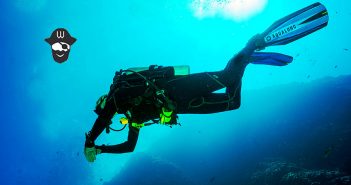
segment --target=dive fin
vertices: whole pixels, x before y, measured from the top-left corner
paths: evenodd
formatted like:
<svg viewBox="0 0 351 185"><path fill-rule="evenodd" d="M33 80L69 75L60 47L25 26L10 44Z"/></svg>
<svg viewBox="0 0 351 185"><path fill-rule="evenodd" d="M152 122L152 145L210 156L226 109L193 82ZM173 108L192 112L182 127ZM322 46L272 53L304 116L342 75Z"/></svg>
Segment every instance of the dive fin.
<svg viewBox="0 0 351 185"><path fill-rule="evenodd" d="M277 66L283 66L287 65L293 61L293 57L286 55L278 53L268 52L254 52L250 57L249 59L250 63L255 64L263 64Z"/></svg>
<svg viewBox="0 0 351 185"><path fill-rule="evenodd" d="M318 2L295 12L277 21L270 26L266 31L261 34L263 38L263 43L260 43L261 49L268 46L277 45L284 45L294 41L301 38L322 28L327 26L329 19L328 12L324 5Z"/></svg>

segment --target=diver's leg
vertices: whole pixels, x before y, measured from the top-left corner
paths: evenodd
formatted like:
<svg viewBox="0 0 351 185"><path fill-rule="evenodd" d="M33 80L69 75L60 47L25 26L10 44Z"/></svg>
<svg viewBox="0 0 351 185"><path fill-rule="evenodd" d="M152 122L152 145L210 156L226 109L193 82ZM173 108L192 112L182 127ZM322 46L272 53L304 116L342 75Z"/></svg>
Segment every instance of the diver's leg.
<svg viewBox="0 0 351 185"><path fill-rule="evenodd" d="M226 66L223 71L224 73L223 79L221 79L224 83L229 84L226 86L230 86L230 84L242 78L243 75L246 67L250 62L250 58L253 53L258 47L258 40L260 37L260 35L256 35L250 39L247 44L242 50L229 60Z"/></svg>
<svg viewBox="0 0 351 185"><path fill-rule="evenodd" d="M169 79L160 86L165 89L171 98L181 101L186 99L190 99L208 94L220 89L226 88L226 84L224 84L218 79L222 79L223 74L222 70L218 72L207 72L192 74L186 76Z"/></svg>
<svg viewBox="0 0 351 185"><path fill-rule="evenodd" d="M214 91L224 88L233 86L236 87L239 81L240 83L246 67L249 63L249 59L251 55L257 47L256 45L256 41L259 35L252 37L248 43L244 49L243 49L231 59L229 61L224 69L224 70L216 72L208 72L192 74L187 76L171 79L166 83L167 89L170 94L182 95L186 95L191 94L190 96L194 97L203 96L204 94L208 94Z"/></svg>
<svg viewBox="0 0 351 185"><path fill-rule="evenodd" d="M169 94L177 103L179 113L212 113L235 109L240 106L241 81L246 67L249 63L250 56L257 47L255 43L258 36L254 36L248 43L247 46L229 61L224 70L216 72L211 72L199 73L169 80L166 84L166 89ZM212 92L226 87L226 94L212 94Z"/></svg>
<svg viewBox="0 0 351 185"><path fill-rule="evenodd" d="M195 98L189 101L188 104L178 107L178 113L183 114L205 114L222 112L237 109L240 107L241 101L241 85L239 85L236 90L235 94L223 93L212 93L206 96L203 96Z"/></svg>

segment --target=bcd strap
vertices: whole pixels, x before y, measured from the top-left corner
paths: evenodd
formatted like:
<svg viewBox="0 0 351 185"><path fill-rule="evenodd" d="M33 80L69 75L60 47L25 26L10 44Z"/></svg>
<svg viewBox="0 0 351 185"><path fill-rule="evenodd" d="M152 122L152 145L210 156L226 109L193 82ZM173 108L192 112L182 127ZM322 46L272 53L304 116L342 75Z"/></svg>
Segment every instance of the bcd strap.
<svg viewBox="0 0 351 185"><path fill-rule="evenodd" d="M138 129L139 129L145 126L145 124L144 123L138 124L140 123L132 123L132 127L134 127Z"/></svg>

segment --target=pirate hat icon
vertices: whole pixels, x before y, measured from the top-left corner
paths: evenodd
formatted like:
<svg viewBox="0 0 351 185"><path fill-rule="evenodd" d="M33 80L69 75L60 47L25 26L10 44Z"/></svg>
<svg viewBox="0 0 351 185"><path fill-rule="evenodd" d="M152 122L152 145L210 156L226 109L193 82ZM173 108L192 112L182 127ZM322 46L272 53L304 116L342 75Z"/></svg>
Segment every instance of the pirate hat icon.
<svg viewBox="0 0 351 185"><path fill-rule="evenodd" d="M52 56L56 62L61 63L65 62L68 59L72 44L75 42L76 42L76 38L73 38L66 29L62 28L57 28L59 29L54 30L51 35L50 38L46 38L45 41L51 45Z"/></svg>
<svg viewBox="0 0 351 185"><path fill-rule="evenodd" d="M51 35L50 38L46 38L45 41L52 45L55 43L59 42L63 42L68 44L71 45L76 41L76 38L72 37L66 29L62 28L57 28L59 29L54 30Z"/></svg>

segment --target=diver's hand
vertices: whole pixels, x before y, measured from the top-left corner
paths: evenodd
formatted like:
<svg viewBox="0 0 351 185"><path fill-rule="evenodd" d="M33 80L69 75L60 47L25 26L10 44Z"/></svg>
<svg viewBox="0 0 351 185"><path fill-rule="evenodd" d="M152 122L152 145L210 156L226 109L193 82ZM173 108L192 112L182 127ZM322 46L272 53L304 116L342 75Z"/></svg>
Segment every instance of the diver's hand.
<svg viewBox="0 0 351 185"><path fill-rule="evenodd" d="M96 155L101 153L101 150L100 149L96 149L94 141L90 139L90 132L89 132L87 133L86 134L86 139L84 149L84 153L85 157L88 162L94 162L96 159Z"/></svg>
<svg viewBox="0 0 351 185"><path fill-rule="evenodd" d="M88 162L94 162L96 160L96 156L97 154L101 154L101 149L96 149L95 146L93 147L85 147L84 149L84 153L85 157Z"/></svg>

